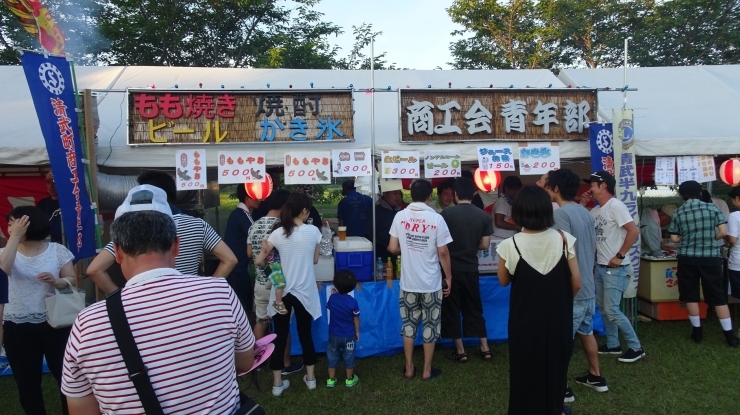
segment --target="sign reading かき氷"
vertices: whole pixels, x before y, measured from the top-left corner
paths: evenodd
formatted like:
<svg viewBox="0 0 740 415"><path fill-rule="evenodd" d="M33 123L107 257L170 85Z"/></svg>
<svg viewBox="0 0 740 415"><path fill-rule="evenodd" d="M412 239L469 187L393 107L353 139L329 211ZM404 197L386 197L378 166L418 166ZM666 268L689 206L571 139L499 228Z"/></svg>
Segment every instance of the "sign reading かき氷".
<svg viewBox="0 0 740 415"><path fill-rule="evenodd" d="M128 145L164 144L214 144L333 141L354 141L353 124L352 91L293 90L283 91L209 91L205 90L183 91L144 89L146 90L127 90L128 108Z"/></svg>
<svg viewBox="0 0 740 415"><path fill-rule="evenodd" d="M500 140L512 141L541 140L546 141L588 139L588 123L596 119L597 99L597 90L577 89L526 89L522 90L512 89L418 90L400 89L401 142Z"/></svg>

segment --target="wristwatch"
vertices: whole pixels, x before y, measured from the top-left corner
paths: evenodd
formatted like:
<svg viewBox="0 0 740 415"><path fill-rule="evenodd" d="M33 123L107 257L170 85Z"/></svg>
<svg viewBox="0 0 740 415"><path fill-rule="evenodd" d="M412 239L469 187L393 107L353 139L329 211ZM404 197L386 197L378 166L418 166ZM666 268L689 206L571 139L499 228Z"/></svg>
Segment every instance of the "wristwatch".
<svg viewBox="0 0 740 415"><path fill-rule="evenodd" d="M622 260L626 257L625 256L618 252L619 253L616 253L615 257L621 260Z"/></svg>

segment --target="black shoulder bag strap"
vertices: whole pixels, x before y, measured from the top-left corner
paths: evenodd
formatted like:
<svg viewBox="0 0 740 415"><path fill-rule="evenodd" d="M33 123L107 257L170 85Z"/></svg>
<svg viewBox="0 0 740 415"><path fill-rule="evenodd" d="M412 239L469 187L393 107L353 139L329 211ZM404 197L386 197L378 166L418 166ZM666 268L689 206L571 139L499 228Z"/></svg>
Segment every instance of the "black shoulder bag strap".
<svg viewBox="0 0 740 415"><path fill-rule="evenodd" d="M114 335L128 372L128 377L133 383L138 394L140 400L147 415L165 415L159 402L136 344L127 320L123 306L121 296L121 289L106 298L106 306Z"/></svg>

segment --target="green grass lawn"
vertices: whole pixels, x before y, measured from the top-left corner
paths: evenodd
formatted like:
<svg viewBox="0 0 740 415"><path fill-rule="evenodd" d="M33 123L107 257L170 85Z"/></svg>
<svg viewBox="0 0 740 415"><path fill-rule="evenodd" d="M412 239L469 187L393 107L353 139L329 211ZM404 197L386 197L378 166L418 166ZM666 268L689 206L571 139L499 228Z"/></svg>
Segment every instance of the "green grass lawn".
<svg viewBox="0 0 740 415"><path fill-rule="evenodd" d="M703 414L720 415L740 414L740 350L727 347L715 317L705 323L705 339L701 345L695 345L688 339L690 331L688 322L657 322L639 323L638 332L647 354L644 359L632 364L619 363L615 355L601 355L601 368L611 391L602 394L571 382L577 400L571 404L575 414L613 415L634 414ZM506 344L492 345L494 363L485 363L476 356L474 347L467 348L470 362L463 365L446 360L443 355L447 350L437 349L434 364L443 370L442 376L430 382L402 379L400 369L403 364L403 355L358 359L356 369L361 381L355 388L345 388L342 378L335 389L325 388L326 358L320 355L317 371L319 384L316 390L309 392L301 380L303 373L286 376L293 384L278 398L271 396L271 377L267 369L258 373L260 392L250 380L239 383L243 390L258 401L271 414L406 414L410 413L451 414L505 414L508 400L508 350ZM22 414L18 402L16 386L11 377L1 377L0 382L0 414ZM54 379L48 375L44 377L45 397L50 414L60 414ZM588 365L577 340L574 355L571 362L569 378L582 374ZM418 347L415 358L418 368L422 362L422 352Z"/></svg>

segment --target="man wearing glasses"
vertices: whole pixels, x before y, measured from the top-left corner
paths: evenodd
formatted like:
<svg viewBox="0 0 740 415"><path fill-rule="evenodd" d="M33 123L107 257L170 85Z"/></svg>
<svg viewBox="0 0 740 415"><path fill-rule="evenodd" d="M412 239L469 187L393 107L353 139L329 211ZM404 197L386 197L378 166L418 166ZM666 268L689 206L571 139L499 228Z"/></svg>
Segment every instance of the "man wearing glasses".
<svg viewBox="0 0 740 415"><path fill-rule="evenodd" d="M634 362L644 357L645 353L630 322L620 309L621 298L629 283L629 272L630 260L625 257L639 236L639 230L625 204L614 197L616 181L612 175L604 170L591 174L590 179L583 180L591 185L591 190L582 195L581 204L587 203L591 200L596 200L599 205L591 211L595 221L597 259L594 276L595 280L597 304L602 314L608 342L598 348L598 354L620 354L619 361L629 363ZM620 331L626 340L628 349L623 354L619 339Z"/></svg>

